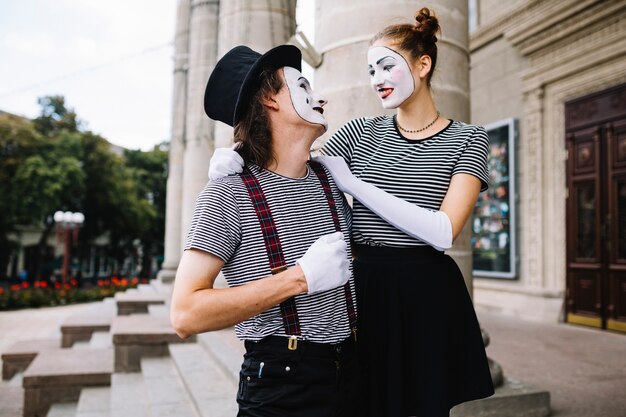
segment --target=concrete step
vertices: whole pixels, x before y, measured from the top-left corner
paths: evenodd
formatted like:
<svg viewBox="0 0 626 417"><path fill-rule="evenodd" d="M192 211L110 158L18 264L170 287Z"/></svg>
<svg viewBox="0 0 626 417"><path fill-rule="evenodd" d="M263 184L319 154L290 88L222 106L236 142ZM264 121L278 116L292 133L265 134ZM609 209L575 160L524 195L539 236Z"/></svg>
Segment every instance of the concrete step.
<svg viewBox="0 0 626 417"><path fill-rule="evenodd" d="M154 316L167 317L169 318L170 312L170 307L167 305L149 305L148 307L148 311L150 315Z"/></svg>
<svg viewBox="0 0 626 417"><path fill-rule="evenodd" d="M108 331L98 331L93 333L89 342L89 346L92 348L112 348L113 346L111 333Z"/></svg>
<svg viewBox="0 0 626 417"><path fill-rule="evenodd" d="M62 347L71 347L75 342L82 341L89 341L93 333L97 331L109 331L113 315L87 314L79 314L68 317L61 326L62 340Z"/></svg>
<svg viewBox="0 0 626 417"><path fill-rule="evenodd" d="M237 383L233 383L231 375L226 375L222 369L200 344L171 344L169 348L170 354L186 390L191 397L194 405L201 417L212 417L233 416L237 414L236 396L237 392Z"/></svg>
<svg viewBox="0 0 626 417"><path fill-rule="evenodd" d="M155 279L154 279L150 281L150 285L155 288L156 292L156 293L161 294L166 296L166 298L170 299L173 287L173 283L164 283L159 280Z"/></svg>
<svg viewBox="0 0 626 417"><path fill-rule="evenodd" d="M45 415L52 404L56 403L77 402L82 388L92 386L109 386L113 369L113 349L59 349L42 350L36 357L24 373L22 385L24 389L24 417L39 417Z"/></svg>
<svg viewBox="0 0 626 417"><path fill-rule="evenodd" d="M234 328L230 328L217 331L209 332L198 335L198 341L206 350L225 375L229 377L232 383L238 384L240 367L243 361L243 356L245 349L243 342L237 339L235 335Z"/></svg>
<svg viewBox="0 0 626 417"><path fill-rule="evenodd" d="M114 297L105 297L102 301L95 303L89 307L85 314L103 315L108 316L113 316L117 315L117 308L116 301Z"/></svg>
<svg viewBox="0 0 626 417"><path fill-rule="evenodd" d="M21 386L16 386L3 382L0 385L0 416L5 417L22 417L23 409L23 390Z"/></svg>
<svg viewBox="0 0 626 417"><path fill-rule="evenodd" d="M114 373L111 378L110 417L150 417L148 398L143 377L141 373Z"/></svg>
<svg viewBox="0 0 626 417"><path fill-rule="evenodd" d="M87 387L82 389L77 406L75 417L109 417L110 411L111 387Z"/></svg>
<svg viewBox="0 0 626 417"><path fill-rule="evenodd" d="M199 414L195 408L189 394L180 378L173 361L170 357L161 357L157 358L141 358L141 366L144 383L147 394L151 416L199 417Z"/></svg>
<svg viewBox="0 0 626 417"><path fill-rule="evenodd" d="M166 299L164 295L147 293L131 292L129 290L124 293L117 293L115 297L117 305L118 316L142 313L148 313L148 306L154 304L165 304Z"/></svg>
<svg viewBox="0 0 626 417"><path fill-rule="evenodd" d="M497 388L495 394L489 398L468 402L455 407L451 410L450 417L472 417L476 416L485 417L546 417L550 415L550 393L546 391L540 390L526 385L518 381L505 378L503 385Z"/></svg>
<svg viewBox="0 0 626 417"><path fill-rule="evenodd" d="M168 355L168 343L194 343L197 338L191 337L186 340L180 339L172 327L168 317L153 316L145 314L118 316L112 321L111 331L115 354L115 372L138 372L140 368L140 357L155 357Z"/></svg>
<svg viewBox="0 0 626 417"><path fill-rule="evenodd" d="M68 403L56 403L51 405L45 417L75 417L76 415L77 404L72 402Z"/></svg>
<svg viewBox="0 0 626 417"><path fill-rule="evenodd" d="M57 338L52 338L48 339L41 339L25 340L17 342L12 345L2 353L1 357L2 361L2 380L10 380L16 373L24 371L34 359L40 351L48 349L53 349L61 347L61 340Z"/></svg>
<svg viewBox="0 0 626 417"><path fill-rule="evenodd" d="M139 293L151 294L155 294L157 293L156 288L149 284L140 284L137 287L137 291L138 289Z"/></svg>

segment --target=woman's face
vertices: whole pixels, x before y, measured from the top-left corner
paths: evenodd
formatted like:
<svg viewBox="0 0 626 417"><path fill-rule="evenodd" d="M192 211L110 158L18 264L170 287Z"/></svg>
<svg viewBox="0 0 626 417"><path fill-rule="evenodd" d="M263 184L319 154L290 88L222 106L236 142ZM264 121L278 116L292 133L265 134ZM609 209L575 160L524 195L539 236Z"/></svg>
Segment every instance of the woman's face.
<svg viewBox="0 0 626 417"><path fill-rule="evenodd" d="M377 43L368 49L368 69L371 85L375 92L381 100L383 108L388 109L397 108L415 92L415 80L411 68L403 55L386 45Z"/></svg>

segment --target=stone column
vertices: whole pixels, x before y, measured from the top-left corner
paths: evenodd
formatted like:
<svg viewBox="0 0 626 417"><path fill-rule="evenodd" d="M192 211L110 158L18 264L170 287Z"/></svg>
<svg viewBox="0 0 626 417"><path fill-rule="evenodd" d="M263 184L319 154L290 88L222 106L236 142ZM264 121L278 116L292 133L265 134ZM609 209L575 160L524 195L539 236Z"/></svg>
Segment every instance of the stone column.
<svg viewBox="0 0 626 417"><path fill-rule="evenodd" d="M286 43L291 36L295 34L295 16L296 0L229 0L221 3L219 14L219 34L218 57L222 56L232 48L238 45L245 45L258 52L263 53L275 46ZM222 147L232 145L232 128L224 123L215 122L215 147Z"/></svg>
<svg viewBox="0 0 626 417"><path fill-rule="evenodd" d="M181 255L181 212L182 190L183 156L185 133L186 93L189 47L189 24L190 0L179 0L178 5L176 30L174 41L174 64L172 106L172 120L168 170L166 212L165 243L164 261L158 275L159 281L168 282L173 280Z"/></svg>
<svg viewBox="0 0 626 417"><path fill-rule="evenodd" d="M203 101L205 88L209 75L216 63L219 7L219 0L191 0L191 6L189 28L189 67L187 75L187 99L185 133L185 145L183 162L182 200L180 240L184 242L191 222L196 199L208 181L207 172L209 160L214 150L213 122L205 115Z"/></svg>
<svg viewBox="0 0 626 417"><path fill-rule="evenodd" d="M469 47L467 13L467 0L426 1L418 3L410 1L390 0L382 4L377 0L364 0L357 2L346 0L318 0L316 7L315 47L323 56L323 64L315 71L315 88L329 100L325 114L329 124L329 132L333 132L348 120L358 116L370 116L394 112L383 110L378 99L370 89L366 57L369 41L376 32L389 24L400 23L413 23L415 12L421 7L428 7L436 13L442 28L438 43L438 62L432 81L434 99L439 110L447 118L469 122ZM471 295L472 258L470 241L471 231L469 223L449 253L455 259L462 271Z"/></svg>
<svg viewBox="0 0 626 417"><path fill-rule="evenodd" d="M542 208L544 204L543 199L543 152L544 142L543 138L544 114L544 86L539 86L524 93L524 115L521 125L522 129L520 137L524 139L519 142L520 154L520 215L526 227L522 230L520 260L521 276L524 277L526 285L538 289L543 288L543 265L544 249Z"/></svg>

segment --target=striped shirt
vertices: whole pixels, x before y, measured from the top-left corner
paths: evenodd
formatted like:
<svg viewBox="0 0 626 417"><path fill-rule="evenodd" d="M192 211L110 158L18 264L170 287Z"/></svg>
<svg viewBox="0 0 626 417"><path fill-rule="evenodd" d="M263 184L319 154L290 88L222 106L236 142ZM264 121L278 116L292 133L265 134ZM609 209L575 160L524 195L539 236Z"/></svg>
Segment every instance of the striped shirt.
<svg viewBox="0 0 626 417"><path fill-rule="evenodd" d="M410 140L404 137L396 127L395 117L387 115L371 118L360 118L352 120L339 129L324 145L322 152L327 155L343 157L356 177L404 200L431 210L439 210L453 175L463 173L475 176L481 180L481 191L486 190L488 178L487 159L489 148L489 139L483 127L452 120L445 129L432 136L421 140ZM426 245L423 241L411 237L383 220L355 199L353 205L353 222L352 237L356 243L392 247L406 247Z"/></svg>
<svg viewBox="0 0 626 417"><path fill-rule="evenodd" d="M210 181L198 197L185 249L194 248L208 252L221 258L225 263L222 272L230 287L239 286L271 275L270 266L259 222L246 188L239 175L234 175ZM329 207L320 182L314 172L307 166L307 174L304 178L292 179L251 165L250 169L259 181L269 205L275 222L287 265L292 266L320 236L335 232L335 228ZM350 335L349 321L346 304L345 292L343 287L310 295L302 294L295 297L302 333L301 339L324 343L338 343ZM257 341L269 335L286 336L278 305L234 326L239 339ZM342 231L347 242L351 225L351 214L349 205L328 174L337 208ZM350 277L353 296L355 300L354 286Z"/></svg>

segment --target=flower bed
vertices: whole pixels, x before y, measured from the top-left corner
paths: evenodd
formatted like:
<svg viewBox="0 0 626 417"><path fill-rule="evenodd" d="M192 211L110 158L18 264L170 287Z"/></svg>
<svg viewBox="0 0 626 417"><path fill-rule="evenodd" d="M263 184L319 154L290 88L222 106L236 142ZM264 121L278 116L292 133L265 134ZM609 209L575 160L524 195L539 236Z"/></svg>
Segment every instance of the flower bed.
<svg viewBox="0 0 626 417"><path fill-rule="evenodd" d="M140 281L136 278L129 279L123 278L112 277L109 279L97 280L97 286L89 288L78 288L76 280L71 280L64 284L57 282L52 284L45 281L36 281L32 286L27 282L12 285L7 289L0 287L0 310L52 306L74 303L96 301L101 300L106 297L113 296L116 292L123 291L129 288L136 288Z"/></svg>

